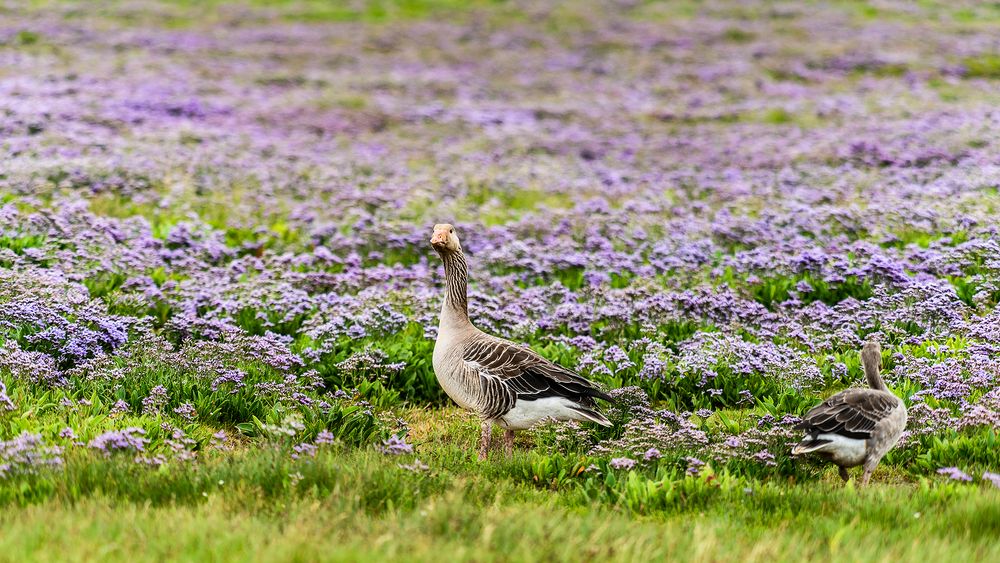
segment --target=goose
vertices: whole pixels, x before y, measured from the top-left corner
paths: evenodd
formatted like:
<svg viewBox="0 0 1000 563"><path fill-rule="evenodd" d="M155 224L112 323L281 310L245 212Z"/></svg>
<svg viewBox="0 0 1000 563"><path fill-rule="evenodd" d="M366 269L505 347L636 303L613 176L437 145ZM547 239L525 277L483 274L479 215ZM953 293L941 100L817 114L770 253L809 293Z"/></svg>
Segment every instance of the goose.
<svg viewBox="0 0 1000 563"><path fill-rule="evenodd" d="M839 466L839 475L846 483L849 479L848 468L863 466L862 486L866 486L874 470L882 458L899 440L907 423L907 410L902 400L888 390L879 373L881 366L881 350L877 341L868 340L861 351L861 359L870 389L861 388L844 390L830 397L809 411L795 428L806 431L806 437L792 449L792 455L815 453Z"/></svg>
<svg viewBox="0 0 1000 563"><path fill-rule="evenodd" d="M444 267L446 292L440 316L438 333L433 352L433 368L438 382L449 397L460 406L479 415L482 419L478 459L485 460L491 447L493 425L504 429L504 448L507 456L512 454L515 430L525 430L545 421L588 421L610 427L608 419L595 408L595 399L611 400L610 396L595 384L571 370L550 361L528 348L488 334L475 327L469 318L467 294L468 266L455 228L450 224L436 224L430 242L442 260Z"/></svg>

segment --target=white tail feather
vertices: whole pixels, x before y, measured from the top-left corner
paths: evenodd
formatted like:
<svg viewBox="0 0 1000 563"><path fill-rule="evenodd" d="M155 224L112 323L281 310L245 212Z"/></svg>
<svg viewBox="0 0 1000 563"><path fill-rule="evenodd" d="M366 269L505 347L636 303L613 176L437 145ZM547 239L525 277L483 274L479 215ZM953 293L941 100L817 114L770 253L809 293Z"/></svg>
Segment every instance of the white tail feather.
<svg viewBox="0 0 1000 563"><path fill-rule="evenodd" d="M604 415L597 411L582 407L571 407L574 411L578 413L589 421L593 422L602 426L609 427L612 425L611 423Z"/></svg>
<svg viewBox="0 0 1000 563"><path fill-rule="evenodd" d="M815 441L810 439L809 441L804 441L796 445L791 452L792 455L800 455L816 451L821 449L829 444L829 442L822 442L817 444Z"/></svg>
<svg viewBox="0 0 1000 563"><path fill-rule="evenodd" d="M832 433L824 433L814 437L808 436L791 450L792 455L799 455L814 452L822 452L828 456L830 460L844 467L852 467L862 464L866 458L867 452L867 440L850 438Z"/></svg>

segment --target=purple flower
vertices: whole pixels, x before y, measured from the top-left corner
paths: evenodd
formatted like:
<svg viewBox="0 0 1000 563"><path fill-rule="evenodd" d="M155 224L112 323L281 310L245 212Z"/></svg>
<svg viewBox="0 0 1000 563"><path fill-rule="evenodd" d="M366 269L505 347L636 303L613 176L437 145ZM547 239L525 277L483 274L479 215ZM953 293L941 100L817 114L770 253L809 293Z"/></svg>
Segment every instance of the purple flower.
<svg viewBox="0 0 1000 563"><path fill-rule="evenodd" d="M416 458L412 464L400 464L399 467L406 470L413 472L421 472L429 470L429 466Z"/></svg>
<svg viewBox="0 0 1000 563"><path fill-rule="evenodd" d="M774 416L770 414L766 414L761 416L757 423L757 427L762 429L770 426L774 424L775 420Z"/></svg>
<svg viewBox="0 0 1000 563"><path fill-rule="evenodd" d="M301 443L294 446L291 456L292 459L298 459L301 457L315 457L318 450L317 445L306 443Z"/></svg>
<svg viewBox="0 0 1000 563"><path fill-rule="evenodd" d="M165 386L159 385L151 389L149 395L142 400L143 410L143 414L159 414L168 402L169 398Z"/></svg>
<svg viewBox="0 0 1000 563"><path fill-rule="evenodd" d="M133 453L144 452L149 440L143 437L146 433L142 428L130 427L122 430L114 430L103 433L91 440L89 447L100 451L107 456L117 452L128 452Z"/></svg>
<svg viewBox="0 0 1000 563"><path fill-rule="evenodd" d="M134 461L136 464L147 465L154 468L163 465L167 460L166 456L162 454L156 454L154 455L140 455L136 457Z"/></svg>
<svg viewBox="0 0 1000 563"><path fill-rule="evenodd" d="M701 469L705 464L705 462L697 458L693 457L684 457L687 464L687 469L686 471L688 474L696 476L700 474Z"/></svg>
<svg viewBox="0 0 1000 563"><path fill-rule="evenodd" d="M656 448L649 448L643 455L644 461L652 461L657 460L661 458L661 452Z"/></svg>
<svg viewBox="0 0 1000 563"><path fill-rule="evenodd" d="M991 482L995 487L1000 488L1000 474L996 473L988 472L984 472L982 475L982 480Z"/></svg>
<svg viewBox="0 0 1000 563"><path fill-rule="evenodd" d="M218 390L223 385L227 383L233 384L230 393L235 394L244 386L244 379L245 375L241 370L235 369L224 369L219 372L219 374L212 382L210 387L213 392Z"/></svg>
<svg viewBox="0 0 1000 563"><path fill-rule="evenodd" d="M380 384L409 405L438 402L441 389L406 383L423 359L400 342L437 335L444 266L427 245L427 214L484 210L460 230L469 265L470 312L479 328L532 346L599 381L656 390L652 400L608 406L620 432L599 442L590 428L566 430L558 448L591 446L594 460L625 454L642 462L646 452L775 463L763 450L792 439L791 420L780 411L746 425L738 436L703 422L715 408L746 407L787 395L819 398L831 385L863 386L854 352L873 331L893 344L889 386L914 390L907 442L1000 426L1000 231L990 205L972 205L997 190L998 114L972 100L942 101L925 69L946 82L989 78L996 70L976 56L995 43L990 29L925 26L926 41L939 51L915 72L904 72L907 55L874 44L907 45L909 29L872 20L846 29L837 10L814 10L808 22L832 44L852 44L850 49L827 52L818 42L791 49L778 17L753 21L753 34L731 34L727 14L708 13L666 42L651 27L595 10L580 13L591 33L535 48L535 32L499 22L484 50L462 39L479 33L465 21L434 22L388 36L380 26L352 25L350 41L331 41L328 27L279 25L295 8L276 6L240 25L103 30L94 17L64 21L65 10L5 11L0 56L11 79L0 82L0 422L50 390L62 415L91 410L80 391L97 389L100 401L117 421L135 414L158 422L220 418L232 430L266 414L297 412L345 440L377 444L394 426L355 389ZM323 80L311 60L351 60L360 106L315 102ZM188 439L164 430L146 464L188 455ZM18 29L37 29L60 57L44 56L44 73L15 47L39 39ZM89 52L97 42L133 63L120 77ZM304 424L275 425L268 432L289 451L305 434ZM620 69L653 77L623 91ZM767 72L758 57L780 52L780 72ZM870 104L873 84L893 95L891 104ZM618 46L611 58L586 56L610 39ZM200 73L190 62L208 56L216 73ZM912 2L913 19L933 19L934 11ZM348 347L369 341L385 347L386 354ZM550 97L524 81L542 75ZM666 399L674 394L698 397L682 407ZM173 385L149 390L148 376ZM108 200L130 213L104 212ZM403 60L385 52L416 53Z"/></svg>
<svg viewBox="0 0 1000 563"><path fill-rule="evenodd" d="M197 413L193 405L189 403L185 403L174 409L174 413L186 420L190 421L194 421L197 416Z"/></svg>
<svg viewBox="0 0 1000 563"><path fill-rule="evenodd" d="M598 286L609 283L611 279L611 277L609 273L603 271L585 270L583 277L588 286Z"/></svg>
<svg viewBox="0 0 1000 563"><path fill-rule="evenodd" d="M630 470L634 468L637 462L633 459L625 457L620 458L615 458L611 459L609 464L612 468L620 470Z"/></svg>
<svg viewBox="0 0 1000 563"><path fill-rule="evenodd" d="M171 450L173 459L180 461L194 461L198 455L195 449L197 442L193 439L187 436L182 429L173 428L169 430L171 434L170 438L164 440L164 444L168 446Z"/></svg>
<svg viewBox="0 0 1000 563"><path fill-rule="evenodd" d="M724 445L731 448L742 448L744 444L742 440L735 436L730 436L724 441Z"/></svg>
<svg viewBox="0 0 1000 563"><path fill-rule="evenodd" d="M604 360L615 365L615 374L629 368L634 367L634 363L630 359L626 352L621 348L617 346L610 346L604 353Z"/></svg>
<svg viewBox="0 0 1000 563"><path fill-rule="evenodd" d="M775 457L773 454L766 450L762 450L751 457L759 462L763 463L768 466L776 466Z"/></svg>
<svg viewBox="0 0 1000 563"><path fill-rule="evenodd" d="M944 467L937 470L938 474L946 475L950 479L958 481L972 481L972 477L955 467Z"/></svg>
<svg viewBox="0 0 1000 563"><path fill-rule="evenodd" d="M11 399L7 394L7 388L1 380L0 382L0 410L4 410L11 411L16 410L16 406Z"/></svg>
<svg viewBox="0 0 1000 563"><path fill-rule="evenodd" d="M212 446L218 449L228 449L227 442L227 436L225 430L220 430L212 435Z"/></svg>
<svg viewBox="0 0 1000 563"><path fill-rule="evenodd" d="M19 436L7 441L0 441L0 479L13 474L33 473L44 467L60 466L63 461L61 457L62 449L54 446L46 447L41 435L22 432Z"/></svg>
<svg viewBox="0 0 1000 563"><path fill-rule="evenodd" d="M394 435L384 441L380 451L387 455L399 455L412 453L413 449L412 445L406 443L405 437Z"/></svg>
<svg viewBox="0 0 1000 563"><path fill-rule="evenodd" d="M351 338L356 340L364 338L367 334L366 328L360 325L355 324L348 327L346 334Z"/></svg>

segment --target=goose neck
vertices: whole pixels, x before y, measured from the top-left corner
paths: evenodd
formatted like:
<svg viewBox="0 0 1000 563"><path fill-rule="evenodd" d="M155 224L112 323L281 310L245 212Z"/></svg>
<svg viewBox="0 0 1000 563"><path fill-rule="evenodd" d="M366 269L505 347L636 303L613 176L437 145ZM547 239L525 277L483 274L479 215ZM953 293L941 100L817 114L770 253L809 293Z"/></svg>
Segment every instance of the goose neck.
<svg viewBox="0 0 1000 563"><path fill-rule="evenodd" d="M873 389L884 391L889 391L881 376L878 363L879 358L876 356L866 356L863 357L863 363L865 375L869 386Z"/></svg>
<svg viewBox="0 0 1000 563"><path fill-rule="evenodd" d="M452 325L463 325L469 323L467 294L468 272L466 259L461 251L455 252L445 252L441 253L445 270L446 284L446 293L441 316L443 326L446 322Z"/></svg>

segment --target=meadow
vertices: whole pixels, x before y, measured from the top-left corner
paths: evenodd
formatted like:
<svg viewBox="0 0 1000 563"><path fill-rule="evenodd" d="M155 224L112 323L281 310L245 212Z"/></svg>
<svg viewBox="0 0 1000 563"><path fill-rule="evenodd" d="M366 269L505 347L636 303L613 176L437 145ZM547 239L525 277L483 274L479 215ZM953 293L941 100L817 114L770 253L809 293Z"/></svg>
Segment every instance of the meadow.
<svg viewBox="0 0 1000 563"><path fill-rule="evenodd" d="M126 1L105 3L25 1L0 6L0 560L380 560L1000 561L1000 465L1000 99L1000 7L981 2L711 2L430 0L190 2ZM479 328L529 346L612 390L616 403L601 405L613 426L561 423L519 434L513 456L476 461L478 421L447 400L430 364L444 288L440 261L428 243L434 223L456 224L470 264L470 315ZM841 483L835 467L790 455L800 417L825 396L864 383L858 351L871 336L881 340L885 381L910 409L907 431L865 488Z"/></svg>

